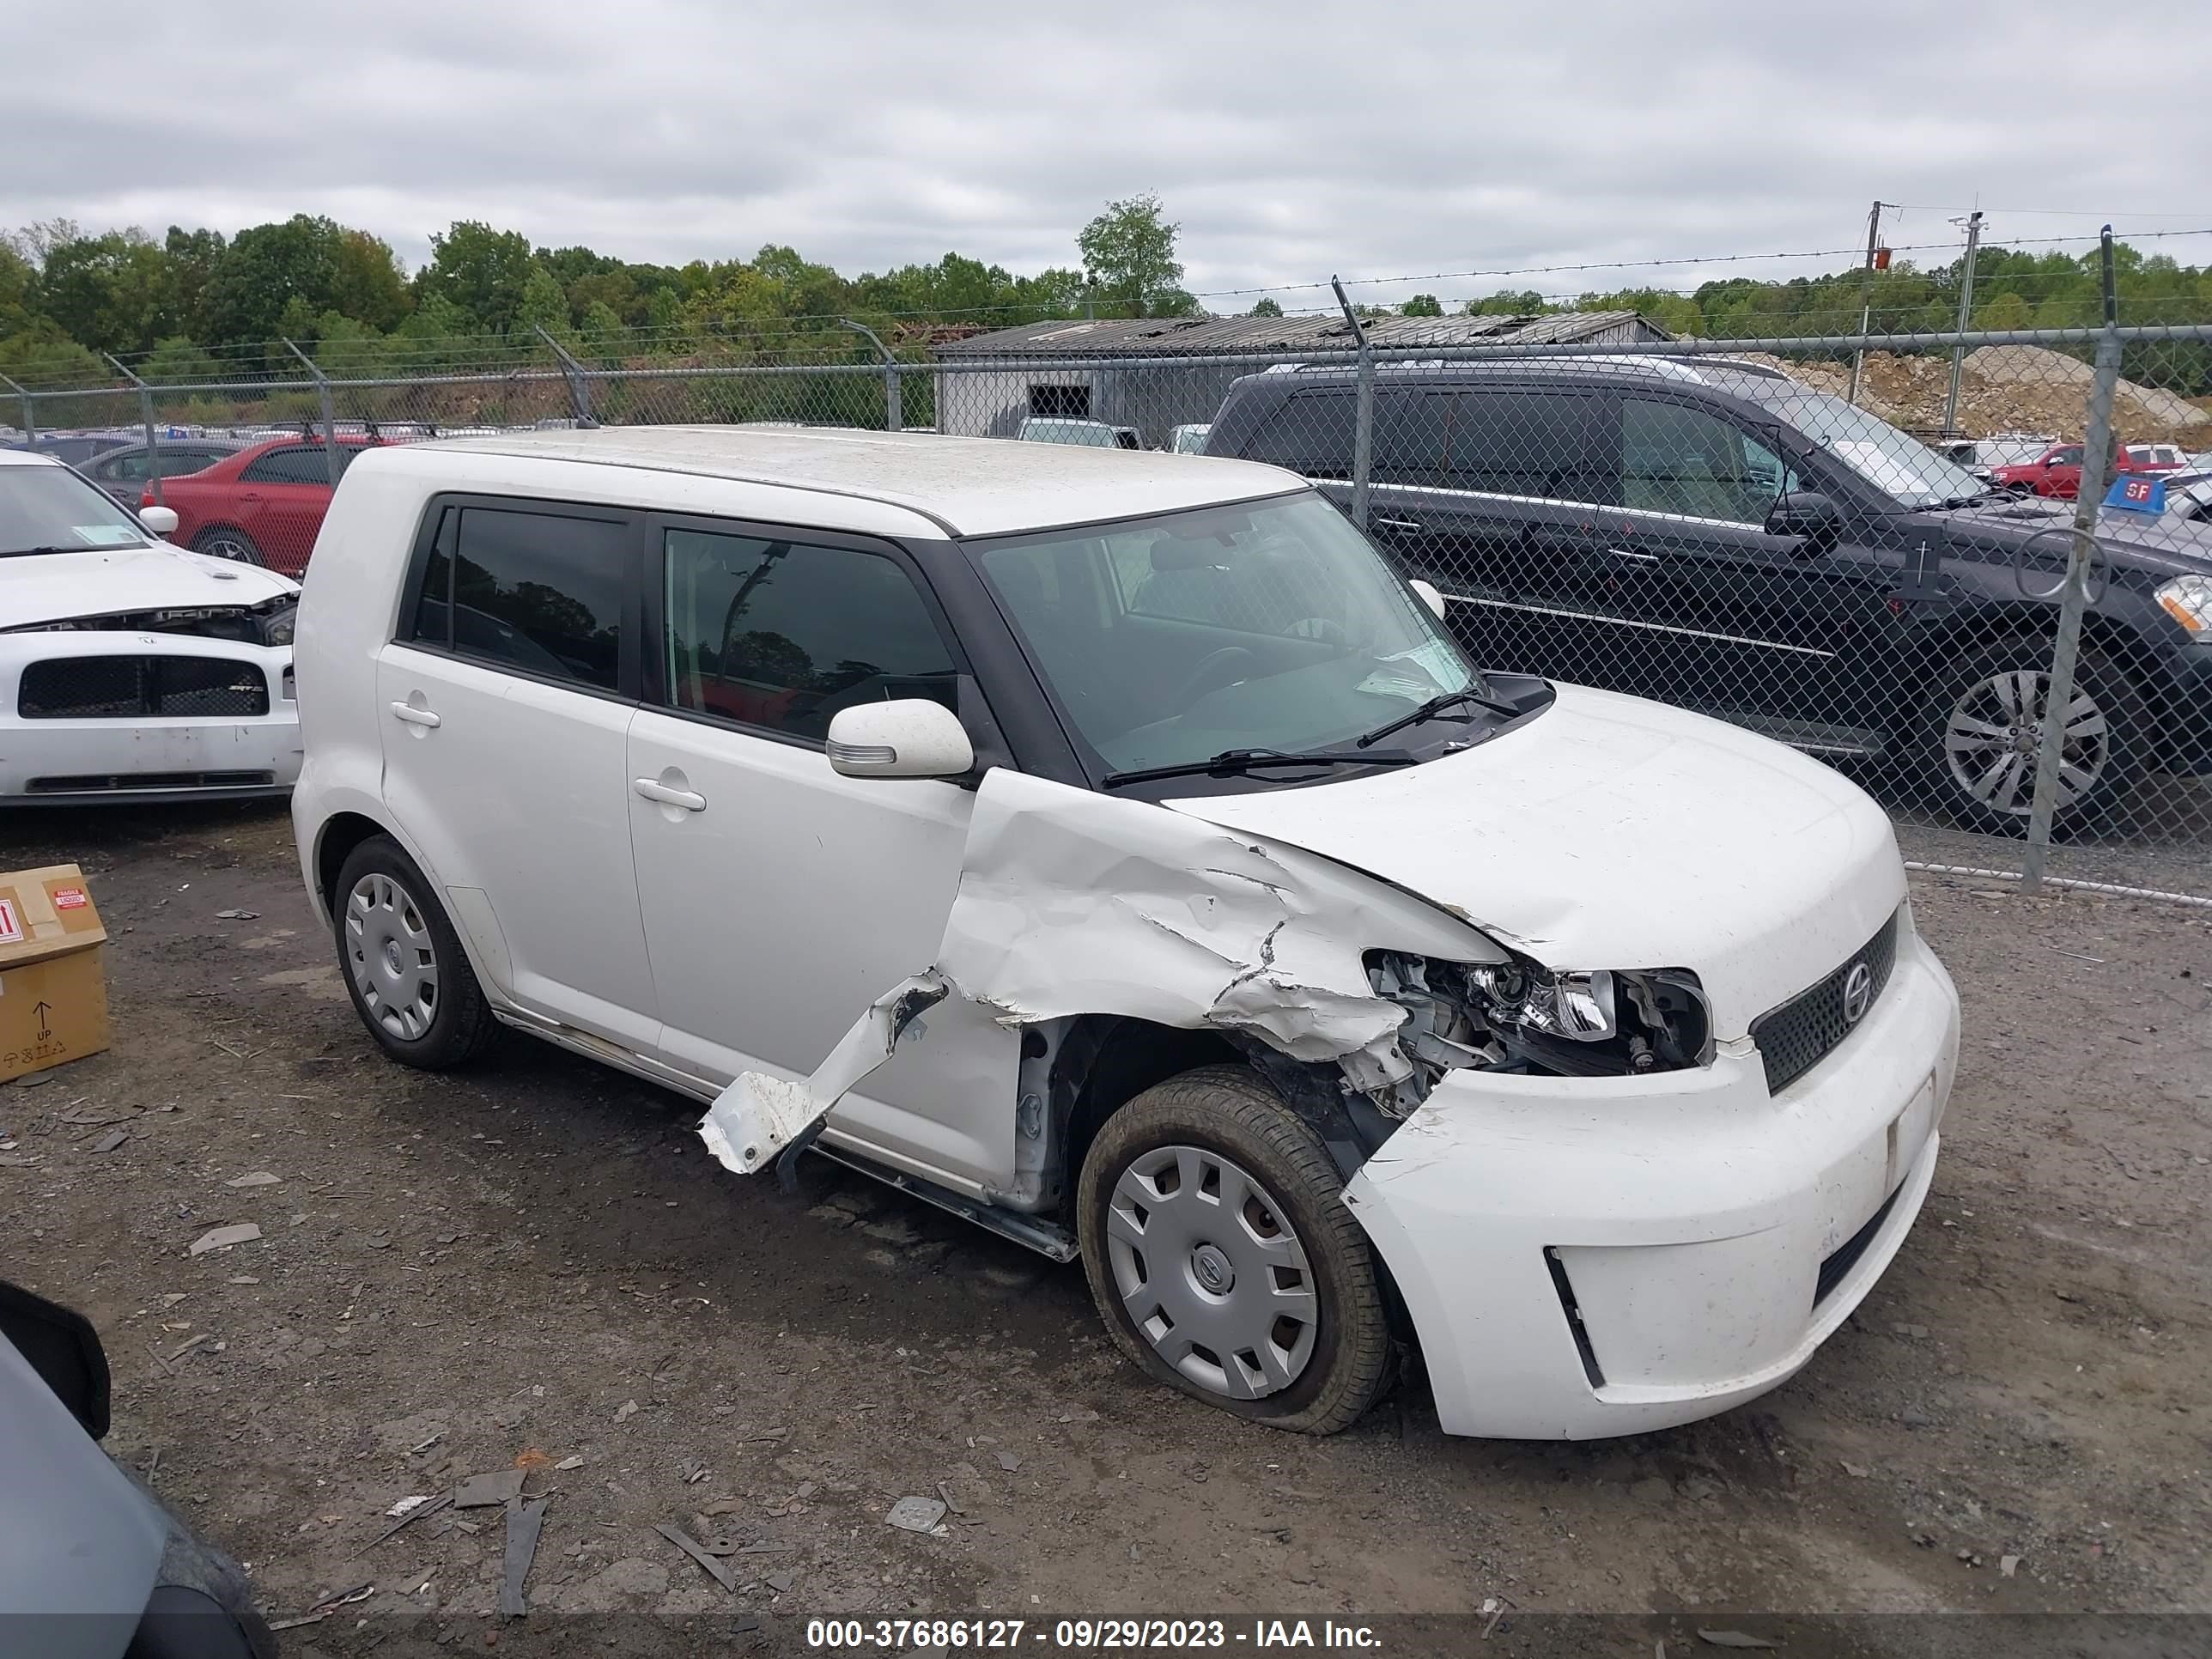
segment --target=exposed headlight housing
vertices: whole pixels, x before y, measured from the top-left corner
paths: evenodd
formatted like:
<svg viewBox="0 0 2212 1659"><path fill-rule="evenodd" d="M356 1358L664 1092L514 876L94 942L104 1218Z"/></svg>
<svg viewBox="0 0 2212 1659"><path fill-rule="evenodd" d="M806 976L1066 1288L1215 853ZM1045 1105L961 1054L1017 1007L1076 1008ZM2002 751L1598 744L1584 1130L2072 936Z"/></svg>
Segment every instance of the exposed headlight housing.
<svg viewBox="0 0 2212 1659"><path fill-rule="evenodd" d="M2154 594L2160 605L2200 644L2212 642L2212 577L2190 573L2175 578L2160 586Z"/></svg>
<svg viewBox="0 0 2212 1659"><path fill-rule="evenodd" d="M1470 1067L1572 1076L1635 1075L1705 1066L1713 1059L1714 1038L1711 1009L1696 974L1684 968L1556 971L1516 953L1500 965L1457 963L1377 951L1365 958L1376 993L1409 1010L1399 1039L1409 1058L1425 1073L1401 1103L1419 1100L1442 1071Z"/></svg>
<svg viewBox="0 0 2212 1659"><path fill-rule="evenodd" d="M295 599L288 599L273 607L262 609L258 614L261 643L271 647L285 647L294 643L298 605Z"/></svg>

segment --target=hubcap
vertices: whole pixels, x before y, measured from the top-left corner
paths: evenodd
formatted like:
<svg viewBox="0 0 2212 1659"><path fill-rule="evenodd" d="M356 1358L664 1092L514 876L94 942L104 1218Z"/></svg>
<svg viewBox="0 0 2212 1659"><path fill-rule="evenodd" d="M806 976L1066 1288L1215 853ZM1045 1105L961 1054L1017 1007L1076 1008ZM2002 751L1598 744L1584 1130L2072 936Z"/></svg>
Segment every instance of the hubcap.
<svg viewBox="0 0 2212 1659"><path fill-rule="evenodd" d="M1259 1182L1234 1163L1206 1148L1168 1145L1134 1158L1115 1184L1106 1226L1109 1264L1119 1294L1137 1330L1169 1364L1202 1389L1240 1401L1263 1397L1291 1386L1310 1362L1317 1334L1319 1304L1307 1257L1280 1205Z"/></svg>
<svg viewBox="0 0 2212 1659"><path fill-rule="evenodd" d="M376 872L362 878L349 896L343 915L347 957L353 983L370 1018L392 1036L405 1041L419 1040L429 1029L438 1008L439 974L433 939L420 909L411 896L391 876Z"/></svg>
<svg viewBox="0 0 2212 1659"><path fill-rule="evenodd" d="M2048 674L2036 670L2006 671L1969 686L1954 705L1944 737L1945 758L1953 782L1966 797L1995 811L2024 817L2032 805L2050 685ZM2064 714L2057 805L2069 806L2094 787L2111 760L2111 739L2107 719L2091 694L2077 685Z"/></svg>

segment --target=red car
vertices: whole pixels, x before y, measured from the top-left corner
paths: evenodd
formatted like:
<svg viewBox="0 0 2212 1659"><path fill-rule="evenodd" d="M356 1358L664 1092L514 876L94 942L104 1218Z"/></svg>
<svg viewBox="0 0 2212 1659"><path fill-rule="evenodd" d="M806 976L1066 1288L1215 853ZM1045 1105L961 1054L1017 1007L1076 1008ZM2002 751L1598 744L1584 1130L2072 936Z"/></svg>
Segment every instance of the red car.
<svg viewBox="0 0 2212 1659"><path fill-rule="evenodd" d="M1991 469L1990 480L1997 489L2071 501L2079 492L2084 450L2081 443L2056 445L2032 463ZM2183 461L2178 448L2170 445L2135 445L2121 447L2114 459L2114 473L2178 471Z"/></svg>
<svg viewBox="0 0 2212 1659"><path fill-rule="evenodd" d="M163 504L177 512L179 526L168 539L204 553L260 564L295 579L305 568L333 493L325 447L319 437L303 436L274 440L244 449L199 471L163 479ZM337 447L341 468L378 440L341 436ZM141 497L141 506L155 506L150 484Z"/></svg>

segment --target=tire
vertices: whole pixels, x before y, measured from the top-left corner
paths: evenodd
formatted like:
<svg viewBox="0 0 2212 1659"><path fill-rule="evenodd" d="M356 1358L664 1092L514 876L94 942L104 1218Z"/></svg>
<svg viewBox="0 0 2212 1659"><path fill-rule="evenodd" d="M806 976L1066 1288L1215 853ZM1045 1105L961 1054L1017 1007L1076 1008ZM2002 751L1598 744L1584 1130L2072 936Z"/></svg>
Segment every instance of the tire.
<svg viewBox="0 0 2212 1659"><path fill-rule="evenodd" d="M265 565L265 558L256 543L243 532L228 526L217 526L202 532L193 542L193 550L207 556L259 566Z"/></svg>
<svg viewBox="0 0 2212 1659"><path fill-rule="evenodd" d="M2052 644L2046 639L2025 636L1980 647L1955 660L1928 686L1917 711L1911 748L1916 769L1952 816L1965 827L1987 833L2024 837L2027 831ZM2054 832L2077 833L2105 821L2130 799L2146 769L2150 736L2147 708L2130 678L2108 659L2085 647L2077 659L2074 698Z"/></svg>
<svg viewBox="0 0 2212 1659"><path fill-rule="evenodd" d="M346 858L335 886L332 902L334 941L347 991L365 1027L387 1054L405 1065L432 1071L457 1066L483 1051L498 1028L456 933L421 870L394 841L380 834L365 840Z"/></svg>
<svg viewBox="0 0 2212 1659"><path fill-rule="evenodd" d="M1105 1121L1084 1160L1077 1190L1079 1237L1091 1290L1104 1324L1122 1352L1153 1379L1243 1419L1301 1433L1333 1434L1358 1419L1392 1379L1395 1357L1382 1285L1370 1243L1340 1198L1343 1182L1316 1133L1249 1070L1218 1066L1186 1073L1152 1087ZM1221 1207L1232 1182L1245 1188L1248 1201L1233 1211ZM1146 1250L1146 1235L1171 1241Z"/></svg>

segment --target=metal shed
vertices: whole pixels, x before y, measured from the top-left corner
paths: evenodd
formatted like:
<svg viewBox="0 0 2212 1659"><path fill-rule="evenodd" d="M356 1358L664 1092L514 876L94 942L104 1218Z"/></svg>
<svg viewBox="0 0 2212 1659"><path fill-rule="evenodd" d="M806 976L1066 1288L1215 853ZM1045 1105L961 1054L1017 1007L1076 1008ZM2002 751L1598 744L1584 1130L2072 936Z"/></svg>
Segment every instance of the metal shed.
<svg viewBox="0 0 2212 1659"><path fill-rule="evenodd" d="M937 428L962 435L1012 436L1024 418L1040 416L1091 420L1137 429L1146 447L1164 447L1174 426L1211 421L1234 380L1254 372L1253 356L1273 355L1286 361L1348 352L1352 344L1349 326L1340 314L1287 317L1204 317L1057 320L1019 325L935 346ZM1671 340L1672 335L1633 311L1547 314L1363 318L1370 343L1379 349L1447 348L1481 344L1633 344Z"/></svg>

